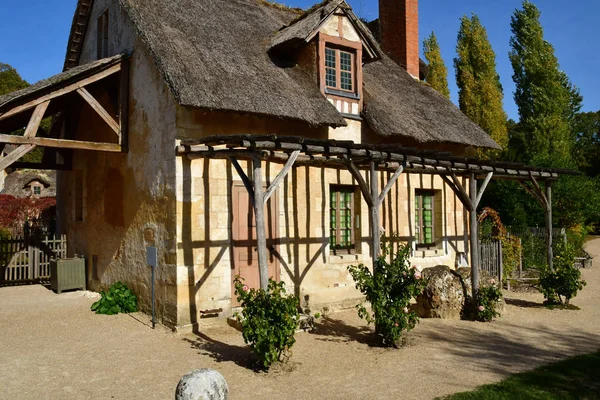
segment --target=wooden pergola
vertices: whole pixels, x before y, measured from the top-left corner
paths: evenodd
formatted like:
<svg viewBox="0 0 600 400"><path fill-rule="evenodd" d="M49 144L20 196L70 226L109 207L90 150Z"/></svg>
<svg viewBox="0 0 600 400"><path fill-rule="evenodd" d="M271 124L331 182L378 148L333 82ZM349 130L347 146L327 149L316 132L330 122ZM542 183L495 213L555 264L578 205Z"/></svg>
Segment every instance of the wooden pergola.
<svg viewBox="0 0 600 400"><path fill-rule="evenodd" d="M402 173L429 174L439 175L452 190L470 214L470 254L473 288L475 293L479 287L479 250L477 209L490 179L511 180L517 181L542 204L546 214L547 246L547 256L549 267L553 269L551 184L563 174L575 175L578 171L532 167L521 164L489 161L475 158L453 156L449 153L426 151L394 145L357 144L352 141L313 139L299 137L268 135L219 135L201 139L183 141L177 150L179 155L186 156L191 160L200 158L219 159L228 159L241 177L250 197L256 219L257 243L261 288L266 288L268 283L266 232L264 217L264 205L293 166L310 166L348 170L357 182L369 210L372 257L374 261L378 256L380 247L380 233L379 214L383 201ZM262 171L263 161L284 164L283 168L263 192ZM239 164L239 160L252 160L253 177L248 176ZM380 191L378 172L392 172L391 177ZM467 177L469 181L468 192L458 177ZM368 170L369 184L364 178L361 170ZM478 180L484 180L479 186Z"/></svg>
<svg viewBox="0 0 600 400"><path fill-rule="evenodd" d="M0 171L9 167L20 168L51 169L67 169L69 165L47 160L39 164L31 164L19 163L18 160L38 146L56 150L81 150L111 152L122 152L126 150L128 91L128 61L126 56L117 56L72 69L20 91L0 98L0 151L8 144L17 146L14 150L0 160ZM102 142L84 141L77 138L73 129L65 129L65 117L73 113L77 99L91 108L114 134L114 140L110 142ZM91 92L106 92L110 88L113 95L116 112L109 112ZM42 119L53 117L51 130L46 137L37 136ZM8 134L25 127L23 135Z"/></svg>

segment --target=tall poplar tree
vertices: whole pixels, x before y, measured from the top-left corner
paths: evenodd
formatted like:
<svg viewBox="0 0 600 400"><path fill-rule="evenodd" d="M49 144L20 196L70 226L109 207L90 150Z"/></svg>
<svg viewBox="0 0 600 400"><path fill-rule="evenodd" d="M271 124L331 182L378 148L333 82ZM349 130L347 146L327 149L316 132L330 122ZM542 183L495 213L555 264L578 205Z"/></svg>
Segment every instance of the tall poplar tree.
<svg viewBox="0 0 600 400"><path fill-rule="evenodd" d="M432 87L448 99L450 98L450 92L448 86L448 79L447 81L448 72L443 59L441 55L441 51L435 35L433 31L423 42L424 54L429 67L429 71L425 81Z"/></svg>
<svg viewBox="0 0 600 400"><path fill-rule="evenodd" d="M521 9L516 9L511 19L512 36L510 40L511 49L509 56L514 72L513 77L516 87L514 98L518 107L520 119L516 144L520 145L525 156L525 161L535 164L553 166L564 166L570 163L571 152L575 142L575 135L573 129L574 118L581 108L582 98L578 90L569 80L566 74L561 70L552 45L544 39L544 33L540 21L540 11L532 2L525 0Z"/></svg>
<svg viewBox="0 0 600 400"><path fill-rule="evenodd" d="M507 115L503 108L503 92L499 76L496 69L496 56L489 41L486 30L482 25L477 15L469 17L465 15L461 19L456 48L457 56L454 60L457 84L459 88L459 105L462 112L491 136L503 149L507 149L508 142ZM498 155L492 151L481 152L480 156L487 156Z"/></svg>

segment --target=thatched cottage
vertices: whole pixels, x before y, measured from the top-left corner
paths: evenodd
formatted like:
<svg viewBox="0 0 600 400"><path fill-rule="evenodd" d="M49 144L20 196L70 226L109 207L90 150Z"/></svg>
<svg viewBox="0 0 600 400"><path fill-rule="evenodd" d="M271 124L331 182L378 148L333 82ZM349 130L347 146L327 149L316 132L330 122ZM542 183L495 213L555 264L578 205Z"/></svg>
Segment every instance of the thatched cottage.
<svg viewBox="0 0 600 400"><path fill-rule="evenodd" d="M395 233L414 248L412 262L420 267L442 264L453 266L469 244L466 184L469 174L455 175L455 160L463 160L479 148L499 148L495 142L451 103L419 79L420 72L417 0L380 0L380 19L366 26L343 0L328 0L304 12L262 0L79 0L69 40L64 73L0 99L0 128L34 127L43 116L58 112L50 138L0 136L0 142L55 147L60 231L68 235L69 252L86 255L89 288L96 289L121 280L133 288L145 310L150 304L150 271L146 264L146 246L158 247L159 260L156 287L158 317L172 328L188 328L204 322L209 315L227 316L236 305L231 282L239 272L255 287L260 283L259 263L315 310L352 307L360 296L347 272L348 264L370 263L381 229ZM444 168L452 175L436 174ZM16 114L28 110L20 121Z"/></svg>

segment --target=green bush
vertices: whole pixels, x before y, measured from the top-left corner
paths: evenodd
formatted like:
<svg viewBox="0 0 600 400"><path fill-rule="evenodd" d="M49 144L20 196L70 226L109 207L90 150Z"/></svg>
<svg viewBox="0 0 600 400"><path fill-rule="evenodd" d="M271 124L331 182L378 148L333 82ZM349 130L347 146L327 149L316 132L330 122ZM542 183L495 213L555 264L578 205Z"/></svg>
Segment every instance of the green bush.
<svg viewBox="0 0 600 400"><path fill-rule="evenodd" d="M558 241L555 246L554 265L554 271L546 269L542 272L539 283L539 288L549 305L559 305L568 306L571 299L575 297L580 290L587 284L581 278L581 271L574 266L576 252L575 245L570 242Z"/></svg>
<svg viewBox="0 0 600 400"><path fill-rule="evenodd" d="M234 283L237 299L242 305L242 315L241 322L244 341L248 344L265 369L269 369L272 364L277 361L285 361L289 355L289 351L295 342L294 334L298 326L299 315L298 311L299 301L297 297L286 294L283 282L278 283L270 279L267 291L260 289L251 289L244 285L243 278L236 276Z"/></svg>
<svg viewBox="0 0 600 400"><path fill-rule="evenodd" d="M112 315L120 313L129 313L138 311L137 302L137 298L129 288L121 282L117 282L110 287L108 291L102 291L100 300L96 302L91 306L91 310L96 312L98 314Z"/></svg>
<svg viewBox="0 0 600 400"><path fill-rule="evenodd" d="M463 311L463 318L483 322L489 322L493 320L493 318L500 316L496 309L498 303L502 297L502 293L500 288L496 287L494 280L490 286L481 286L477 292L475 301L473 301L472 297L468 297L465 299L465 303Z"/></svg>
<svg viewBox="0 0 600 400"><path fill-rule="evenodd" d="M391 252L393 244L382 246L383 254L375 261L373 274L364 264L347 267L355 282L356 288L364 294L368 303L372 304L370 313L363 303L356 306L359 317L366 320L369 324L375 323L377 333L382 336L384 345L391 346L398 346L403 333L412 330L418 321L418 317L416 313L410 310L410 300L418 295L423 291L425 284L422 280L420 272L411 266L409 260L410 250L409 246L401 246L392 258L392 262L388 264L387 255Z"/></svg>

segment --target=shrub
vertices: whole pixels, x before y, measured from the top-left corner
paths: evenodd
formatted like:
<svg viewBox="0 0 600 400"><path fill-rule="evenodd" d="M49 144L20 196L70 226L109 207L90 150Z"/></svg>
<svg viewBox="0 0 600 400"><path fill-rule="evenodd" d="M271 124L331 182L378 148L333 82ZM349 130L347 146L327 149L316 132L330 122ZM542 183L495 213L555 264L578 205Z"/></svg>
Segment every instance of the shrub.
<svg viewBox="0 0 600 400"><path fill-rule="evenodd" d="M392 258L391 264L387 260L387 255L391 252L393 244L388 246L382 246L383 254L375 261L373 274L364 264L347 267L355 282L356 288L364 294L368 303L372 304L370 313L362 302L356 306L359 317L366 320L369 324L375 323L377 333L382 336L384 345L397 347L403 334L413 329L418 321L418 315L410 309L410 300L418 295L423 291L425 284L421 279L421 273L411 266L409 261L410 247L401 245Z"/></svg>
<svg viewBox="0 0 600 400"><path fill-rule="evenodd" d="M498 303L502 297L502 293L500 289L495 286L495 282L493 280L490 286L480 286L474 301L470 296L465 299L465 303L463 311L463 318L483 322L489 322L493 320L493 318L500 316L496 309Z"/></svg>
<svg viewBox="0 0 600 400"><path fill-rule="evenodd" d="M243 282L243 278L237 276L234 281L235 292L242 307L242 317L241 321L243 337L245 342L259 359L263 368L268 369L275 361L285 361L289 355L289 351L295 342L294 335L298 325L299 315L298 311L299 301L297 297L286 294L283 282L278 283L270 279L267 291L260 289L249 289Z"/></svg>
<svg viewBox="0 0 600 400"><path fill-rule="evenodd" d="M117 282L110 287L108 291L101 291L101 299L96 302L91 306L91 310L96 312L96 314L114 315L120 313L129 313L138 311L137 304L137 298L129 288L121 282Z"/></svg>
<svg viewBox="0 0 600 400"><path fill-rule="evenodd" d="M575 252L574 246L570 243L565 243L561 241L556 244L556 254L554 257L554 272L547 269L542 272L539 283L539 287L546 300L547 304L558 304L567 307L569 303L586 284L581 278L581 271L574 266Z"/></svg>

